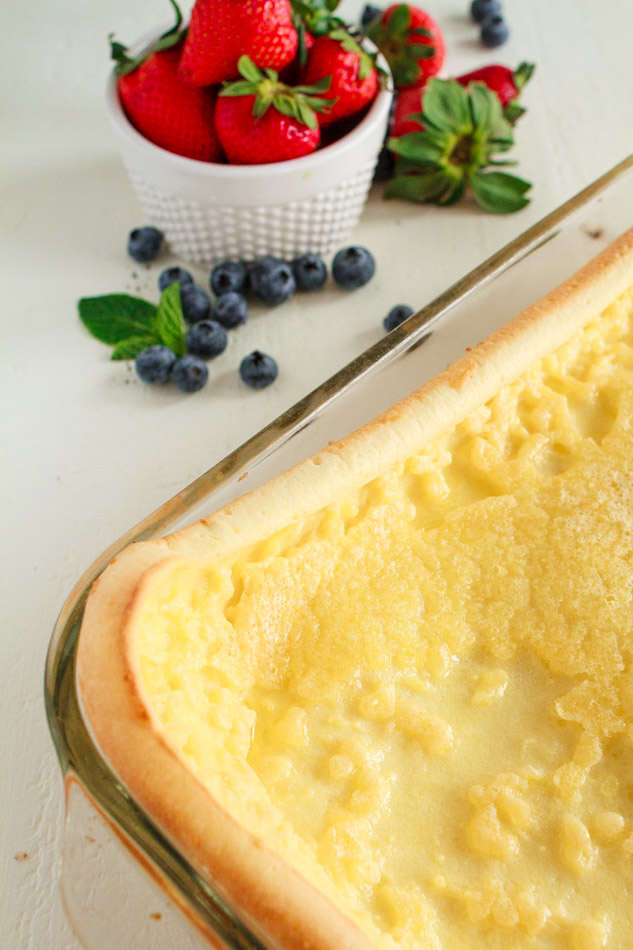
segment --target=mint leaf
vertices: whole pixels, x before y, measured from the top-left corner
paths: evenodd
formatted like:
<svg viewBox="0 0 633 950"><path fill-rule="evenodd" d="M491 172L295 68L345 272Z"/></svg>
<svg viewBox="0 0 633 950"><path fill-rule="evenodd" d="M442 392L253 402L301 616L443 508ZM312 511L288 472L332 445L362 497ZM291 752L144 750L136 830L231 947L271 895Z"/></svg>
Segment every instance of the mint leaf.
<svg viewBox="0 0 633 950"><path fill-rule="evenodd" d="M529 203L530 199L524 196L531 187L531 183L503 172L489 172L485 173L480 171L470 176L469 180L475 200L484 210L494 213L510 213L521 209Z"/></svg>
<svg viewBox="0 0 633 950"><path fill-rule="evenodd" d="M145 336L134 336L122 341L116 345L111 356L111 360L125 360L134 359L141 351L150 346L160 344L161 341L158 335L147 335Z"/></svg>
<svg viewBox="0 0 633 950"><path fill-rule="evenodd" d="M178 357L184 355L186 351L185 336L186 332L183 317L180 293L180 284L176 281L168 286L162 293L155 319L154 328L162 343L172 349Z"/></svg>
<svg viewBox="0 0 633 950"><path fill-rule="evenodd" d="M123 294L111 294L102 296L80 299L78 303L79 317L91 334L104 343L116 344L133 336L151 334L157 310L154 305L142 299Z"/></svg>

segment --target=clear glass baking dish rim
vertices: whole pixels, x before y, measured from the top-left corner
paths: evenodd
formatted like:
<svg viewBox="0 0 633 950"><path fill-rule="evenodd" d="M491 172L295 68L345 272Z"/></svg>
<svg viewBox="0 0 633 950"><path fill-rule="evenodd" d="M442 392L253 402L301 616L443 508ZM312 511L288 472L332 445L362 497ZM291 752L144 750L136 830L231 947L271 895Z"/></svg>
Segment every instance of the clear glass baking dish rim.
<svg viewBox="0 0 633 950"><path fill-rule="evenodd" d="M95 579L122 549L132 542L159 536L178 518L219 489L228 480L274 451L276 446L307 425L314 416L366 374L399 353L418 345L445 313L474 291L553 237L570 218L633 169L633 154L518 236L446 290L440 296L364 352L115 541L91 565L74 586L62 608L54 628L47 655L44 688L47 719L64 778L66 792L74 780L80 784L106 820L142 863L154 868L169 887L171 896L208 934L224 940L230 947L265 950L251 930L235 915L210 884L172 844L123 787L99 751L82 717L75 675L75 649L87 594Z"/></svg>

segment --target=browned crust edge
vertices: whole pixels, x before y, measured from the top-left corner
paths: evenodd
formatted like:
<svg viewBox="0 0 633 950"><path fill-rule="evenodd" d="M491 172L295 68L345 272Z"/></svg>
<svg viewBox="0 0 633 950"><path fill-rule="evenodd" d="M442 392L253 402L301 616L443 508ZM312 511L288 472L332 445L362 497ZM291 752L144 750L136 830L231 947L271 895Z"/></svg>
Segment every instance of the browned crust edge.
<svg viewBox="0 0 633 950"><path fill-rule="evenodd" d="M572 333L633 285L633 228L573 276L415 392L364 427L201 522L164 539L132 545L111 563L89 594L78 647L78 681L85 714L97 742L135 798L236 911L261 934L292 950L369 950L370 940L323 894L237 822L200 784L165 738L143 690L134 651L134 617L147 585L184 558L207 562L270 534L292 521L302 518L369 480L400 459L413 454L570 337Z"/></svg>

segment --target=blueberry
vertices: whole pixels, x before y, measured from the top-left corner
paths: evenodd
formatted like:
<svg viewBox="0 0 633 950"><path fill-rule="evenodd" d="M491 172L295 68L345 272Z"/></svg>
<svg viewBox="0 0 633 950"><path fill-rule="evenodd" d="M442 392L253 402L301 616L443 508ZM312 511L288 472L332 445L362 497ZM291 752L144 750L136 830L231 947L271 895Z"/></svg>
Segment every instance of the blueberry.
<svg viewBox="0 0 633 950"><path fill-rule="evenodd" d="M206 384L208 377L208 368L202 359L198 356L191 354L187 354L176 360L171 370L171 378L178 390L184 393L191 393L199 390Z"/></svg>
<svg viewBox="0 0 633 950"><path fill-rule="evenodd" d="M383 321L383 325L386 331L388 332L398 326L411 316L414 312L413 308L407 305L400 304L393 307L386 316Z"/></svg>
<svg viewBox="0 0 633 950"><path fill-rule="evenodd" d="M155 227L149 226L133 229L129 235L127 249L130 256L138 262L143 263L150 262L154 260L160 251L163 240L163 233Z"/></svg>
<svg viewBox="0 0 633 950"><path fill-rule="evenodd" d="M216 299L213 309L213 319L229 330L246 322L248 314L248 307L247 302L244 296L234 291L229 291Z"/></svg>
<svg viewBox="0 0 633 950"><path fill-rule="evenodd" d="M481 40L484 46L488 48L494 48L504 44L508 39L510 34L509 27L501 15L494 15L487 18L483 23L481 29Z"/></svg>
<svg viewBox="0 0 633 950"><path fill-rule="evenodd" d="M276 362L272 357L255 350L241 361L239 369L239 373L242 380L251 387L257 389L262 389L273 383L278 374L278 367Z"/></svg>
<svg viewBox="0 0 633 950"><path fill-rule="evenodd" d="M159 277L158 285L161 292L165 290L168 286L177 281L182 285L193 283L193 277L187 270L178 266L172 266L162 271Z"/></svg>
<svg viewBox="0 0 633 950"><path fill-rule="evenodd" d="M186 333L186 345L188 353L207 359L217 356L225 350L228 340L225 328L215 321L205 319L194 323Z"/></svg>
<svg viewBox="0 0 633 950"><path fill-rule="evenodd" d="M164 384L168 381L172 368L176 361L176 355L171 349L164 345L151 345L140 352L135 359L135 369L138 376L143 382Z"/></svg>
<svg viewBox="0 0 633 950"><path fill-rule="evenodd" d="M255 261L249 275L249 287L253 294L261 301L271 306L280 304L292 297L296 289L295 279L290 266L283 260L270 256L266 256Z"/></svg>
<svg viewBox="0 0 633 950"><path fill-rule="evenodd" d="M180 295L184 319L190 324L194 324L199 321L205 320L209 317L211 306L210 298L203 288L193 283L183 283L181 287Z"/></svg>
<svg viewBox="0 0 633 950"><path fill-rule="evenodd" d="M470 9L473 20L478 23L483 23L486 18L490 16L496 15L501 13L501 3L497 0L473 0Z"/></svg>
<svg viewBox="0 0 633 950"><path fill-rule="evenodd" d="M313 253L306 253L294 259L291 265L296 284L298 289L306 291L320 289L324 284L327 278L327 269L325 264L319 256Z"/></svg>
<svg viewBox="0 0 633 950"><path fill-rule="evenodd" d="M367 249L357 246L351 246L341 250L335 255L332 265L332 275L337 284L346 289L356 289L366 284L372 277L375 271L375 262L373 257Z"/></svg>
<svg viewBox="0 0 633 950"><path fill-rule="evenodd" d="M210 277L210 288L217 297L230 291L232 291L243 294L246 292L248 274L246 266L239 262L228 260L222 262L212 269Z"/></svg>
<svg viewBox="0 0 633 950"><path fill-rule="evenodd" d="M365 28L369 26L382 12L381 8L375 6L367 3L363 8L360 19L360 24L361 28Z"/></svg>

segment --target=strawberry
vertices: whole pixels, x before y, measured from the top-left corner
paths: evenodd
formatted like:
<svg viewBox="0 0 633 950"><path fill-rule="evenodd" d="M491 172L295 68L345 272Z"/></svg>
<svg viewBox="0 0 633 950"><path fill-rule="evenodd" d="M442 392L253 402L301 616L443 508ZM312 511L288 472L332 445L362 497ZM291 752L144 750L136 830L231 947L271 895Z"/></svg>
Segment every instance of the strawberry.
<svg viewBox="0 0 633 950"><path fill-rule="evenodd" d="M305 66L310 49L316 37L328 35L338 29L345 29L345 22L340 18L334 15L334 11L338 5L339 0L290 0L293 12L293 21L297 29L299 40L299 46L298 60L301 67Z"/></svg>
<svg viewBox="0 0 633 950"><path fill-rule="evenodd" d="M248 55L257 67L279 70L291 62L295 56L298 46L297 31L293 23L290 0L195 0L191 15L180 66L182 80L195 86L205 86L233 79L238 75L238 61L241 55Z"/></svg>
<svg viewBox="0 0 633 950"><path fill-rule="evenodd" d="M504 111L505 118L513 124L518 120L525 110L518 102L521 91L534 72L535 64L524 62L514 71L502 65L490 65L456 77L457 81L466 88L471 82L481 81L498 96Z"/></svg>
<svg viewBox="0 0 633 950"><path fill-rule="evenodd" d="M420 131L423 125L412 116L421 113L424 87L415 86L400 91L396 98L391 128L391 135L396 138L413 131Z"/></svg>
<svg viewBox="0 0 633 950"><path fill-rule="evenodd" d="M122 106L129 120L142 135L157 146L182 156L203 161L221 161L222 153L214 127L215 93L211 90L194 88L183 84L179 77L178 68L182 49L181 14L175 2L171 0L176 13L176 23L137 59L130 58L126 47L110 38L112 58L117 62L115 73L118 77L117 87Z"/></svg>
<svg viewBox="0 0 633 950"><path fill-rule="evenodd" d="M378 73L369 54L344 30L335 30L330 35L317 38L309 54L307 64L301 75L302 83L309 84L318 83L328 77L332 78L327 93L335 100L333 107L327 112L319 115L320 126L324 126L356 113L370 103L376 95L379 85Z"/></svg>
<svg viewBox="0 0 633 950"><path fill-rule="evenodd" d="M306 86L290 87L280 82L276 72L269 69L260 71L247 55L239 58L238 69L243 79L226 85L219 94L215 117L216 130L229 161L236 164L263 164L283 161L307 155L315 150L320 140L320 129L315 113L326 109L333 103L320 97L330 84L329 78L311 87Z"/></svg>
<svg viewBox="0 0 633 950"><path fill-rule="evenodd" d="M455 80L431 78L423 92L423 112L415 115L421 128L388 140L387 147L398 156L394 176L385 188L385 196L442 205L452 205L470 191L474 199L484 210L496 213L510 213L526 206L530 199L525 195L531 186L529 182L497 169L516 163L495 156L507 152L514 144L513 128L504 116L499 98L482 82L472 82L465 88Z"/></svg>
<svg viewBox="0 0 633 950"><path fill-rule="evenodd" d="M443 65L445 54L445 45L441 31L433 19L424 10L407 4L395 4L388 7L381 16L371 22L367 34L384 55L390 67L396 88L400 89L423 84L428 78L437 74Z"/></svg>

